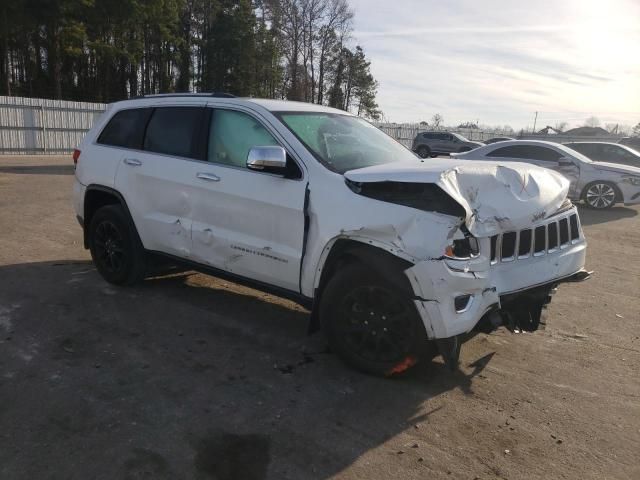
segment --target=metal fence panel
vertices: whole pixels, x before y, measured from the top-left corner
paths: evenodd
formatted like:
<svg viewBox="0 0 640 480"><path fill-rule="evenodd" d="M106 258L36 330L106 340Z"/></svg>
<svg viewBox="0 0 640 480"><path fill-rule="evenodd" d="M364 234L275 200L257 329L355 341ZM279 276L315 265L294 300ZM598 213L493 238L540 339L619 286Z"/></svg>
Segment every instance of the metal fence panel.
<svg viewBox="0 0 640 480"><path fill-rule="evenodd" d="M0 154L20 154L67 153L72 151L81 141L84 135L92 126L106 108L107 104L17 97L0 96ZM410 148L413 140L418 133L433 129L424 124L410 124L384 123L376 122L376 126L389 135ZM561 135L526 135L506 134L515 138L546 140L560 143L583 140L617 142L621 136L593 137L580 137ZM492 137L505 136L505 132L474 129L454 129L449 131L458 133L473 141L485 141Z"/></svg>
<svg viewBox="0 0 640 480"><path fill-rule="evenodd" d="M81 141L84 135L106 108L106 104L29 98L0 96L0 154L22 154L67 153L73 150Z"/></svg>

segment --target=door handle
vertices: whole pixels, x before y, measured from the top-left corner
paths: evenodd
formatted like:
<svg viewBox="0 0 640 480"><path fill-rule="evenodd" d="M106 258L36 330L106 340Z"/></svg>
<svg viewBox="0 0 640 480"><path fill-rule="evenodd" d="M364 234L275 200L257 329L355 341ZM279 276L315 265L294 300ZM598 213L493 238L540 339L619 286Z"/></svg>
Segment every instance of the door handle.
<svg viewBox="0 0 640 480"><path fill-rule="evenodd" d="M210 173L206 173L200 172L202 173L197 173L197 178L207 181L212 181L217 182L221 180L217 175Z"/></svg>
<svg viewBox="0 0 640 480"><path fill-rule="evenodd" d="M139 160L132 158L125 158L124 161L125 164L132 166L141 166L142 164L143 163Z"/></svg>

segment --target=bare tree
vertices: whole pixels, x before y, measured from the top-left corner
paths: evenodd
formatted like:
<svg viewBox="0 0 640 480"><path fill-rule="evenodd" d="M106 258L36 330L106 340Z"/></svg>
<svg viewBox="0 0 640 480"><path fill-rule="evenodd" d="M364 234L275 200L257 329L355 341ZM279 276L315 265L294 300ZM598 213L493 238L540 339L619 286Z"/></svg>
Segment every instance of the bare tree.
<svg viewBox="0 0 640 480"><path fill-rule="evenodd" d="M565 121L559 121L561 122L556 122L554 129L559 132L563 132L568 126L568 123Z"/></svg>
<svg viewBox="0 0 640 480"><path fill-rule="evenodd" d="M443 123L444 119L442 115L438 113L437 113L435 114L434 114L431 120L431 125L435 128L439 128L442 123Z"/></svg>
<svg viewBox="0 0 640 480"><path fill-rule="evenodd" d="M326 69L331 55L341 51L344 42L351 32L353 13L346 0L271 0L271 4L278 8L282 22L281 29L283 53L286 61L286 95L289 99L309 101L315 103L323 103L324 99Z"/></svg>
<svg viewBox="0 0 640 480"><path fill-rule="evenodd" d="M330 0L328 7L325 12L323 23L318 32L318 47L319 52L318 61L318 83L317 104L324 104L325 79L327 68L327 64L331 61L330 57L333 52L341 52L343 44L348 37L352 27L352 22L354 14L350 8L346 0Z"/></svg>
<svg viewBox="0 0 640 480"><path fill-rule="evenodd" d="M607 123L605 124L605 128L609 133L613 134L617 134L619 130L619 125L616 123Z"/></svg>
<svg viewBox="0 0 640 480"><path fill-rule="evenodd" d="M595 127L599 127L601 123L599 119L595 116L591 116L585 120L585 122L584 126L593 128Z"/></svg>

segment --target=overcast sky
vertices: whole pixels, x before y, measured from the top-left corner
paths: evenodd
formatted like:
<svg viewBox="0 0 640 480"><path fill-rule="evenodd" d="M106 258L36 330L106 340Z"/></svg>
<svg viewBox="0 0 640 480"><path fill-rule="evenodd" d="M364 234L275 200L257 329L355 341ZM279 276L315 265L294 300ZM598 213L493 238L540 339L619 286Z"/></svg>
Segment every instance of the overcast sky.
<svg viewBox="0 0 640 480"><path fill-rule="evenodd" d="M560 121L567 121L573 126L583 124L587 117L595 115L604 123L617 122L634 125L640 122L640 0L531 0L350 0L355 12L354 41L361 44L372 62L372 73L379 82L378 101L387 119L394 122L430 120L434 113L442 114L447 125L479 120L481 124L498 125L508 124L515 128L532 126L535 111L539 111L537 126L554 125Z"/></svg>

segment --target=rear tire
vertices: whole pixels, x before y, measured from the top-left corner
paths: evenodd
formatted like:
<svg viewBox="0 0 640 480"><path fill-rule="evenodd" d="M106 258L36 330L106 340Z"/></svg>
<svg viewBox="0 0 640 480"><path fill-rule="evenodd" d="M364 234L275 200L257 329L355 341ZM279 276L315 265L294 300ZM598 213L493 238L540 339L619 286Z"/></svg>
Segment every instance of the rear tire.
<svg viewBox="0 0 640 480"><path fill-rule="evenodd" d="M331 349L337 353L345 363L363 372L379 376L390 376L402 373L417 363L422 353L428 350L427 336L422 322L413 303L407 294L360 264L355 263L346 265L331 278L323 292L320 301L320 319Z"/></svg>
<svg viewBox="0 0 640 480"><path fill-rule="evenodd" d="M88 238L91 255L94 263L98 271L107 282L117 285L131 285L143 279L145 271L145 253L138 236L128 216L120 205L108 205L97 210L90 221Z"/></svg>
<svg viewBox="0 0 640 480"><path fill-rule="evenodd" d="M604 181L598 181L590 183L586 186L583 192L582 197L586 204L588 206L593 209L602 210L608 209L615 205L616 201L618 198L618 193L616 188L612 183Z"/></svg>
<svg viewBox="0 0 640 480"><path fill-rule="evenodd" d="M431 151L429 147L422 145L417 148L416 152L420 158L424 158L423 159L432 157L431 156Z"/></svg>

